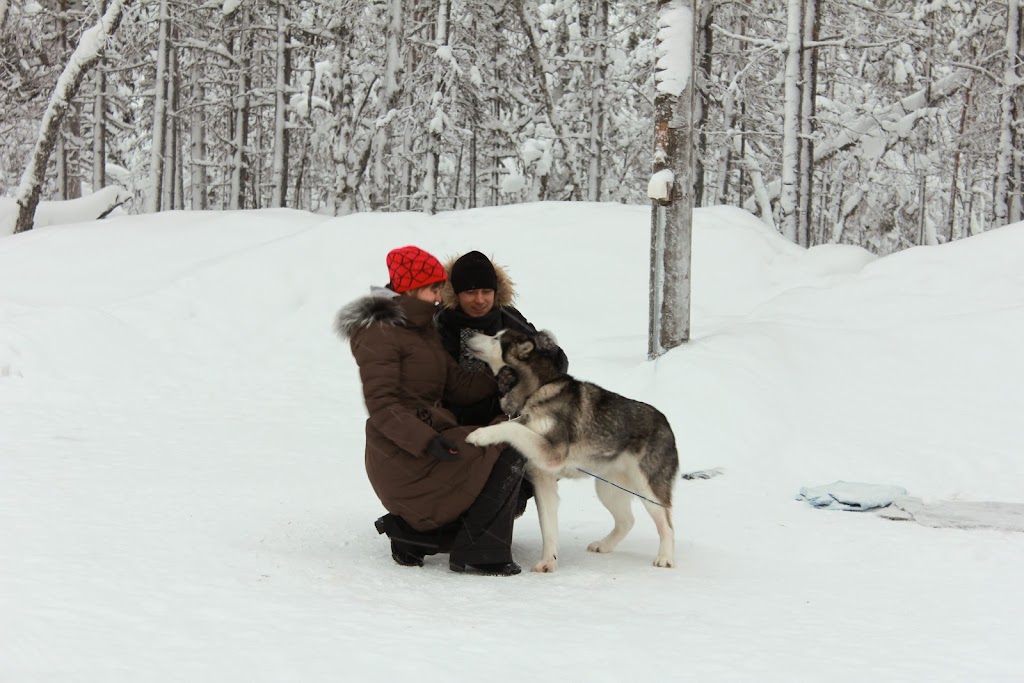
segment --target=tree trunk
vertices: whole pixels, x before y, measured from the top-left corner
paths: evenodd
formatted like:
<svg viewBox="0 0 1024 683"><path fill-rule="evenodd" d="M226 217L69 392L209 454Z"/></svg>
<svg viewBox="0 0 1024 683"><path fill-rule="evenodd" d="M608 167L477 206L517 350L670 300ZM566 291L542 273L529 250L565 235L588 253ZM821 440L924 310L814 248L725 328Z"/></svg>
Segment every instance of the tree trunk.
<svg viewBox="0 0 1024 683"><path fill-rule="evenodd" d="M163 158L167 125L166 116L167 73L167 56L169 20L168 0L160 0L158 24L158 40L156 73L154 85L153 134L151 146L150 181L146 199L146 211L151 213L160 212L162 195L164 167Z"/></svg>
<svg viewBox="0 0 1024 683"><path fill-rule="evenodd" d="M191 210L206 210L208 206L208 183L207 168L209 163L207 146L205 140L205 132L206 124L204 107L198 105L205 101L205 87L202 80L203 72L201 63L197 61L192 67L191 88L193 106L190 112L190 137L191 149L190 184Z"/></svg>
<svg viewBox="0 0 1024 683"><path fill-rule="evenodd" d="M593 19L593 47L591 71L591 98L589 155L590 159L588 177L588 200L596 202L601 200L603 171L602 162L605 127L605 82L607 69L606 58L606 49L608 18L608 0L595 0L595 15Z"/></svg>
<svg viewBox="0 0 1024 683"><path fill-rule="evenodd" d="M713 29L715 2L702 2L701 6L698 25L700 39L696 51L700 59L700 69L694 69L695 77L700 76L695 98L694 128L697 132L697 151L694 161L694 198L695 206L703 206L705 202L706 189L705 185L706 177L705 160L709 158L708 149L708 141L706 131L711 101L709 93L713 62L714 33Z"/></svg>
<svg viewBox="0 0 1024 683"><path fill-rule="evenodd" d="M802 100L800 79L803 26L803 0L788 0L785 67L784 78L784 107L781 180L781 187L779 207L780 211L779 221L784 237L796 243L798 238L799 172L799 157L800 109Z"/></svg>
<svg viewBox="0 0 1024 683"><path fill-rule="evenodd" d="M814 149L817 73L817 49L808 46L818 39L820 21L819 16L821 0L805 0L802 49L801 58L801 95L799 151L799 191L797 229L797 244L806 247L812 246L812 233Z"/></svg>
<svg viewBox="0 0 1024 683"><path fill-rule="evenodd" d="M93 160L92 186L93 192L100 191L106 184L105 168L106 164L106 126L107 122L106 109L106 75L104 62L101 57L96 70L97 74L93 107ZM98 7L101 14L107 10L107 0L99 0Z"/></svg>
<svg viewBox="0 0 1024 683"><path fill-rule="evenodd" d="M956 142L956 148L954 154L949 204L947 214L947 242L952 242L955 238L956 207L959 189L959 173L967 124L973 89L973 77L964 90L964 102L962 107Z"/></svg>
<svg viewBox="0 0 1024 683"><path fill-rule="evenodd" d="M231 181L228 209L237 210L245 208L244 193L249 177L246 147L248 143L250 107L249 95L251 76L250 66L251 62L251 37L249 33L248 19L249 15L247 9L237 13L239 33L236 55L238 66L236 89L234 101L233 148L233 156L231 164Z"/></svg>
<svg viewBox="0 0 1024 683"><path fill-rule="evenodd" d="M690 332L690 271L694 193L693 149L694 67L696 0L658 0L658 20L657 53L659 57L656 73L654 174L671 171L673 181L666 197L652 201L652 218L648 355L652 359L688 340ZM648 188L650 195L657 183L653 178Z"/></svg>
<svg viewBox="0 0 1024 683"><path fill-rule="evenodd" d="M1013 203L1010 196L1016 151L1015 118L1021 114L1015 111L1015 95L1020 86L1017 66L1020 50L1021 9L1020 0L1008 0L1005 45L1005 64L1000 112L999 139L996 167L994 206L995 225L998 227L1020 219L1019 215L1011 217L1011 207ZM1018 186L1013 188L1018 194L1022 189Z"/></svg>
<svg viewBox="0 0 1024 683"><path fill-rule="evenodd" d="M97 24L83 33L76 48L58 80L40 125L40 133L27 167L24 172L15 197L19 208L14 233L26 232L33 227L35 210L38 204L47 163L69 103L76 95L86 74L100 59L108 37L116 30L121 20L124 3L120 0L111 0L111 4Z"/></svg>
<svg viewBox="0 0 1024 683"><path fill-rule="evenodd" d="M271 207L284 207L288 184L288 145L287 112L288 97L287 90L289 77L288 50L288 19L285 1L279 1L277 8L277 27L274 130Z"/></svg>
<svg viewBox="0 0 1024 683"><path fill-rule="evenodd" d="M179 102L180 81L177 71L178 65L176 51L174 45L177 35L172 19L169 26L167 47L166 95L165 125L161 195L161 205L165 211L178 208L175 194L178 180L179 140L177 113Z"/></svg>
<svg viewBox="0 0 1024 683"><path fill-rule="evenodd" d="M422 188L423 198L421 206L423 211L428 214L435 214L437 209L438 173L445 114L444 110L446 73L450 66L448 62L438 57L436 53L443 47L448 47L448 17L449 5L448 0L438 0L436 10L434 71L433 80L433 89L431 94L433 114L428 126L426 159Z"/></svg>

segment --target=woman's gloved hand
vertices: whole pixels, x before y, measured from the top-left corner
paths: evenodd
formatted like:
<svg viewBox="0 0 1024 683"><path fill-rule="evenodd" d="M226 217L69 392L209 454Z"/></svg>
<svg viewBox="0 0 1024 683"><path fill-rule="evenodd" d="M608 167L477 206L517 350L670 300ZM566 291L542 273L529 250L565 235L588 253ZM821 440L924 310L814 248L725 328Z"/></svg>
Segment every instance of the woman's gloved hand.
<svg viewBox="0 0 1024 683"><path fill-rule="evenodd" d="M428 444L425 450L425 454L434 458L440 461L454 461L459 459L459 454L458 449L442 436L435 436Z"/></svg>

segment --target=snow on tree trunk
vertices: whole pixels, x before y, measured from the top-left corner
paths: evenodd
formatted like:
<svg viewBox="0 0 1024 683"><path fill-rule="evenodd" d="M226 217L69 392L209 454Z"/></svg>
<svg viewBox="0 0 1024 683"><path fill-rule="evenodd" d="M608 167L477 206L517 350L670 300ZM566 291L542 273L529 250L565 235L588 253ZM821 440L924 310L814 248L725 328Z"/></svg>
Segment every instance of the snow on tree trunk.
<svg viewBox="0 0 1024 683"><path fill-rule="evenodd" d="M166 112L167 76L167 55L169 20L168 0L160 0L158 24L158 38L156 76L154 86L154 98L153 131L150 166L150 181L146 199L146 211L151 213L160 212L163 184L165 141L167 122Z"/></svg>
<svg viewBox="0 0 1024 683"><path fill-rule="evenodd" d="M107 122L106 109L106 77L105 66L101 57L96 72L96 80L93 104L93 158L92 187L94 193L106 186L106 126ZM107 0L99 0L98 7L101 14L107 10Z"/></svg>
<svg viewBox="0 0 1024 683"><path fill-rule="evenodd" d="M448 42L448 19L449 5L448 0L439 0L436 8L435 51L433 62L432 94L430 99L432 115L428 125L428 148L425 157L424 179L422 185L422 210L429 215L437 212L437 192L439 160L442 144L442 136L445 126L445 114L444 109L446 72L451 66L450 60L451 48Z"/></svg>
<svg viewBox="0 0 1024 683"><path fill-rule="evenodd" d="M555 70L548 66L540 50L540 40L537 27L532 14L537 9L531 6L529 12L525 6L527 0L517 0L513 3L516 10L527 40L527 50L534 73L534 77L542 93L543 103L548 119L554 129L556 137L564 152L566 165L573 185L571 195L573 199L579 199L584 189L584 184L580 177L580 168L574 136L561 116L559 104L548 83L547 72Z"/></svg>
<svg viewBox="0 0 1024 683"><path fill-rule="evenodd" d="M696 0L658 0L658 16L654 148L654 176L648 186L648 195L653 195L652 210L648 356L653 359L688 340L690 329L690 258L694 196L693 185L693 153L694 59ZM671 184L664 188L659 186L668 180Z"/></svg>
<svg viewBox="0 0 1024 683"><path fill-rule="evenodd" d="M960 188L959 173L963 151L966 128L973 94L973 77L964 90L964 100L961 112L957 137L956 148L953 161L950 195L947 211L947 241L952 242L956 236L955 226L956 222L956 208Z"/></svg>
<svg viewBox="0 0 1024 683"><path fill-rule="evenodd" d="M792 242L797 242L797 235L799 192L799 146L801 95L800 79L803 26L803 0L788 0L787 16L786 53L784 80L784 105L781 180L781 189L779 201L780 213L780 225L783 235Z"/></svg>
<svg viewBox="0 0 1024 683"><path fill-rule="evenodd" d="M288 181L287 167L288 157L287 105L288 69L288 20L285 2L278 2L277 11L277 32L276 55L274 133L272 175L272 190L271 207L284 207L286 198Z"/></svg>
<svg viewBox="0 0 1024 683"><path fill-rule="evenodd" d="M177 113L179 105L180 78L178 72L177 51L174 46L174 42L177 37L173 21L169 27L167 47L166 103L163 166L161 192L161 206L167 210L181 208L176 202L176 188L181 176L178 163L180 158L179 149L179 137Z"/></svg>
<svg viewBox="0 0 1024 683"><path fill-rule="evenodd" d="M208 159L205 138L205 107L193 106L190 112L190 131L191 153L190 180L191 210L204 210L208 208L207 183L208 185L207 171ZM202 79L202 67L200 62L196 62L192 67L191 86L191 95L193 103L205 102L205 89Z"/></svg>
<svg viewBox="0 0 1024 683"><path fill-rule="evenodd" d="M708 121L711 114L712 103L710 93L714 67L713 54L715 48L713 27L717 5L713 2L701 3L696 30L699 39L695 47L696 61L700 66L694 70L695 77L699 77L695 94L694 128L698 137L694 165L694 187L695 207L710 204L708 194L713 196L717 193L714 188L707 188L706 179L709 174L705 164L716 156L708 151Z"/></svg>
<svg viewBox="0 0 1024 683"><path fill-rule="evenodd" d="M593 201L600 201L602 188L602 160L605 129L605 105L606 51L608 16L608 0L596 0L595 5L596 12L593 21L593 47L591 71L591 103L589 153L590 159L588 175L588 200Z"/></svg>
<svg viewBox="0 0 1024 683"><path fill-rule="evenodd" d="M235 97L234 101L233 146L229 202L229 209L236 210L245 208L244 196L245 184L247 180L247 157L245 152L249 136L249 120L250 108L249 93L251 77L251 38L247 10L243 10L238 13L239 35L235 54L238 65Z"/></svg>
<svg viewBox="0 0 1024 683"><path fill-rule="evenodd" d="M1017 207L1016 216L1011 216L1011 207L1013 203L1010 196L1014 163L1014 158L1017 153L1015 149L1015 118L1023 113L1015 111L1015 96L1017 89L1022 87L1018 73L1017 61L1020 57L1021 4L1019 0L1008 0L1005 45L1005 67L1002 85L1003 89L1000 112L1000 132L996 168L994 206L995 223L997 227L1020 219L1020 201L1016 202ZM1019 195L1023 188L1016 185L1012 190Z"/></svg>
<svg viewBox="0 0 1024 683"><path fill-rule="evenodd" d="M813 204L813 161L815 126L817 70L817 50L810 46L818 39L820 0L805 0L801 62L801 95L800 118L799 163L798 175L799 179L797 229L797 244L808 248L812 244L811 227Z"/></svg>
<svg viewBox="0 0 1024 683"><path fill-rule="evenodd" d="M43 116L38 137L28 165L23 174L15 196L19 208L14 232L19 233L32 229L35 210L38 204L48 158L52 151L62 122L70 102L76 95L86 74L99 60L106 45L107 38L116 30L121 20L125 2L121 0L111 0L111 4L96 25L85 31L58 80Z"/></svg>

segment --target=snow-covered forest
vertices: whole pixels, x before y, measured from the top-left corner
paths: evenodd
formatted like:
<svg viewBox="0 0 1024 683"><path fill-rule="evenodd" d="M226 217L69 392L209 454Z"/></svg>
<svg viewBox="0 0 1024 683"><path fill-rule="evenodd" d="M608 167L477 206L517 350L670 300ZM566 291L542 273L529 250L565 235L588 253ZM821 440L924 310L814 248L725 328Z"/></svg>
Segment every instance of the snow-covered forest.
<svg viewBox="0 0 1024 683"><path fill-rule="evenodd" d="M0 0L0 195L14 196L29 164L59 79L85 33L123 5L100 59L85 72L59 129L45 171L41 199L71 199L114 184L127 190L129 212L286 206L328 214L405 210L432 212L540 200L644 202L652 168L657 12L650 0L299 0ZM851 243L885 254L911 245L944 242L1022 219L1024 132L1024 44L1020 0L699 0L696 20L695 203L744 206L798 244Z"/></svg>

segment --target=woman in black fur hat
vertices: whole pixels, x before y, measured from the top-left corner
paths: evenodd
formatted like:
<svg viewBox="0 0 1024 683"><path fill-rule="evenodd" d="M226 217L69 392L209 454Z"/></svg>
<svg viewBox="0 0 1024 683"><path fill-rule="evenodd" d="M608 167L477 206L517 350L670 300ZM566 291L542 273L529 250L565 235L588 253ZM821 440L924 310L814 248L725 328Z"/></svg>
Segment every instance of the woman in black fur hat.
<svg viewBox="0 0 1024 683"><path fill-rule="evenodd" d="M477 332L492 335L503 329L509 328L535 334L538 330L512 304L515 298L514 284L501 266L497 266L480 251L471 251L447 263L449 279L442 288L442 309L436 319L444 347L462 368L469 370L487 369L485 364L470 353L466 347L466 340ZM487 425L502 414L497 395L477 403L453 409L461 425ZM569 360L559 348L561 370L566 373Z"/></svg>

